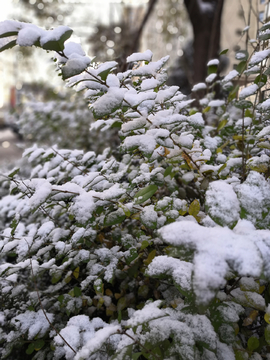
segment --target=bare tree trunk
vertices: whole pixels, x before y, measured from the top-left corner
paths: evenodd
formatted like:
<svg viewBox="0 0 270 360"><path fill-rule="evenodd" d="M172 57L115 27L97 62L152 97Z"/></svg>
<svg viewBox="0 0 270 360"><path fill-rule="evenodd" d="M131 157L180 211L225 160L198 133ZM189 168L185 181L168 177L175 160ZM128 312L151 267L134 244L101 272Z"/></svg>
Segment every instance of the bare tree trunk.
<svg viewBox="0 0 270 360"><path fill-rule="evenodd" d="M193 28L194 38L193 48L194 52L193 59L193 83L195 84L204 80L207 74L207 69L206 65L209 60L214 58L218 58L219 54L221 26L221 18L224 0L184 0L189 16Z"/></svg>

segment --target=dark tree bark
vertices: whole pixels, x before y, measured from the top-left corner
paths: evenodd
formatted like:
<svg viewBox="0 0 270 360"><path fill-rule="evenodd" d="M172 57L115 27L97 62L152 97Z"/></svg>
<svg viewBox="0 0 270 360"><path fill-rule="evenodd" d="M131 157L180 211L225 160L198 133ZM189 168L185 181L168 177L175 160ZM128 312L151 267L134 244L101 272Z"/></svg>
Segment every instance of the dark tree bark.
<svg viewBox="0 0 270 360"><path fill-rule="evenodd" d="M186 6L193 29L194 36L193 45L193 73L192 80L194 84L204 81L207 74L207 62L211 59L219 57L220 45L221 21L224 0L184 0L185 6Z"/></svg>

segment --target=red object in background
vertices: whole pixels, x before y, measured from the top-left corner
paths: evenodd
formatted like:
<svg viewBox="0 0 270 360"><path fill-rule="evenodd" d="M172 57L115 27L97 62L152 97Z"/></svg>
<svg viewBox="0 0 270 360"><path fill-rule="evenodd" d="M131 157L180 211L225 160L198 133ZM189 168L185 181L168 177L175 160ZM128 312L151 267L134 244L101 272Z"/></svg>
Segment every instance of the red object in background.
<svg viewBox="0 0 270 360"><path fill-rule="evenodd" d="M15 108L16 104L16 88L14 85L12 88L11 86L10 93L10 108L13 109Z"/></svg>

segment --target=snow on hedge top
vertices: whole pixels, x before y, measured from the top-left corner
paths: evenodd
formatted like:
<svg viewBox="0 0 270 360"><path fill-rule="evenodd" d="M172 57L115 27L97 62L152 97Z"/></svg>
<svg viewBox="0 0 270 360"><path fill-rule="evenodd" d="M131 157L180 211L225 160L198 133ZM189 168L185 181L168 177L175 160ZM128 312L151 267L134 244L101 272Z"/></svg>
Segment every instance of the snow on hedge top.
<svg viewBox="0 0 270 360"><path fill-rule="evenodd" d="M257 84L253 84L251 85L246 87L241 91L239 95L239 99L243 99L252 95L255 94L258 89L258 85Z"/></svg>
<svg viewBox="0 0 270 360"><path fill-rule="evenodd" d="M267 50L263 50L255 53L251 58L249 64L249 66L252 66L257 64L269 57L270 53L270 49L265 49Z"/></svg>
<svg viewBox="0 0 270 360"><path fill-rule="evenodd" d="M65 40L71 36L72 29L66 26L60 26L52 30L46 30L42 29L35 25L27 23L10 20L6 20L0 23L0 37L6 37L14 35L18 35L17 44L21 46L28 46L37 45L38 41L42 47L46 44L52 42L58 42L61 40ZM65 37L65 39L62 38Z"/></svg>
<svg viewBox="0 0 270 360"><path fill-rule="evenodd" d="M219 60L217 59L214 59L210 60L207 64L207 66L219 65Z"/></svg>
<svg viewBox="0 0 270 360"><path fill-rule="evenodd" d="M193 289L197 297L197 301L201 303L207 303L214 297L216 289L225 285L226 281L225 276L230 269L234 270L241 276L249 276L260 277L263 267L265 272L267 268L267 260L263 261L263 253L269 253L269 249L267 245L270 241L270 232L263 230L256 230L251 222L244 220L240 220L234 230L224 227L217 226L210 228L204 227L194 222L182 220L165 226L159 230L161 237L168 243L176 247L184 245L194 251L193 266L194 264Z"/></svg>
<svg viewBox="0 0 270 360"><path fill-rule="evenodd" d="M131 55L127 57L127 62L147 61L150 62L152 58L153 54L149 49L142 53L134 53Z"/></svg>

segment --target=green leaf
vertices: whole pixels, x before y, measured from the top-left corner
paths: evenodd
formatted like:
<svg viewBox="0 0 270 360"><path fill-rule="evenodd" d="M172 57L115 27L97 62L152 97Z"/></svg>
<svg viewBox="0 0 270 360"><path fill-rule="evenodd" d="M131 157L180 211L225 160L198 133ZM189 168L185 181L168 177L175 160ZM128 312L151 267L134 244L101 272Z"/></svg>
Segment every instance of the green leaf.
<svg viewBox="0 0 270 360"><path fill-rule="evenodd" d="M64 299L64 295L59 295L58 300L61 304L62 304L62 303Z"/></svg>
<svg viewBox="0 0 270 360"><path fill-rule="evenodd" d="M123 297L122 297L118 300L117 305L117 311L119 312L126 308L128 304L127 299L125 296Z"/></svg>
<svg viewBox="0 0 270 360"><path fill-rule="evenodd" d="M229 120L225 119L221 121L218 125L217 130L219 131L226 126L226 125L228 121Z"/></svg>
<svg viewBox="0 0 270 360"><path fill-rule="evenodd" d="M255 349L259 347L259 341L255 336L251 336L253 337L250 337L247 343L248 348L250 351L254 351Z"/></svg>
<svg viewBox="0 0 270 360"><path fill-rule="evenodd" d="M15 218L14 217L10 226L12 230L11 233L12 237L14 235L17 227L19 223L19 220Z"/></svg>
<svg viewBox="0 0 270 360"><path fill-rule="evenodd" d="M64 32L58 40L50 40L44 43L42 46L43 49L53 51L59 52L64 50L64 42L68 39L69 39L73 32L73 30L71 29L69 29L65 32Z"/></svg>
<svg viewBox="0 0 270 360"><path fill-rule="evenodd" d="M258 39L261 41L267 40L270 39L270 33L268 32L264 33L259 33Z"/></svg>
<svg viewBox="0 0 270 360"><path fill-rule="evenodd" d="M262 86L263 83L265 85L267 81L267 76L264 74L260 74L255 78L254 83L258 85L258 86Z"/></svg>
<svg viewBox="0 0 270 360"><path fill-rule="evenodd" d="M121 223L125 220L126 216L126 215L123 209L121 208L119 208L119 209L115 211L110 213L109 215L105 217L104 222L104 227L111 226Z"/></svg>
<svg viewBox="0 0 270 360"><path fill-rule="evenodd" d="M239 85L236 85L234 89L229 93L228 98L228 102L230 102L234 99L235 99L239 90L240 85L239 87Z"/></svg>
<svg viewBox="0 0 270 360"><path fill-rule="evenodd" d="M135 248L131 248L133 249L130 249L129 254L126 259L127 264L130 264L133 260L137 258L138 256L137 250Z"/></svg>
<svg viewBox="0 0 270 360"><path fill-rule="evenodd" d="M150 244L147 240L143 240L141 246L141 248L139 249L143 250L149 246Z"/></svg>
<svg viewBox="0 0 270 360"><path fill-rule="evenodd" d="M212 74L213 73L217 73L218 67L217 65L212 65L208 66L208 75Z"/></svg>
<svg viewBox="0 0 270 360"><path fill-rule="evenodd" d="M35 341L34 344L34 348L37 352L38 351L44 346L45 342L44 340L40 339L39 339Z"/></svg>
<svg viewBox="0 0 270 360"><path fill-rule="evenodd" d="M20 168L18 168L16 169L9 174L8 173L8 177L13 178L20 170Z"/></svg>
<svg viewBox="0 0 270 360"><path fill-rule="evenodd" d="M132 360L138 360L138 359L142 354L142 352L140 352L132 354Z"/></svg>
<svg viewBox="0 0 270 360"><path fill-rule="evenodd" d="M108 75L110 74L111 70L112 69L107 69L103 71L98 74L104 82L105 81L106 81Z"/></svg>
<svg viewBox="0 0 270 360"><path fill-rule="evenodd" d="M58 274L60 273L57 273L53 274L53 275L51 279L51 283L53 284L56 284L61 278L62 277L62 273Z"/></svg>
<svg viewBox="0 0 270 360"><path fill-rule="evenodd" d="M9 36L14 36L18 35L19 30L14 30L16 31L10 31L0 34L0 38L11 37Z"/></svg>
<svg viewBox="0 0 270 360"><path fill-rule="evenodd" d="M265 327L265 331L264 333L265 339L269 346L270 344L270 325L267 325L266 329Z"/></svg>
<svg viewBox="0 0 270 360"><path fill-rule="evenodd" d="M33 342L31 343L30 343L26 351L26 354L30 355L31 354L34 352L35 348L35 343Z"/></svg>
<svg viewBox="0 0 270 360"><path fill-rule="evenodd" d="M247 61L242 61L237 65L236 70L240 73L241 73L245 70L247 65Z"/></svg>
<svg viewBox="0 0 270 360"><path fill-rule="evenodd" d="M222 50L219 54L219 55L223 55L227 53L229 49L226 49Z"/></svg>
<svg viewBox="0 0 270 360"><path fill-rule="evenodd" d="M78 287L74 287L74 296L76 297L80 297L82 294L81 289Z"/></svg>
<svg viewBox="0 0 270 360"><path fill-rule="evenodd" d="M132 356L132 354L133 344L131 344L120 350L120 352L119 352L112 357L112 360L130 360Z"/></svg>
<svg viewBox="0 0 270 360"><path fill-rule="evenodd" d="M140 204L144 202L153 196L156 192L158 188L158 186L156 185L150 185L140 190L136 193L134 197L134 201L138 204Z"/></svg>
<svg viewBox="0 0 270 360"><path fill-rule="evenodd" d="M16 47L16 40L12 40L12 41L4 45L0 48L0 52L13 48L15 45Z"/></svg>
<svg viewBox="0 0 270 360"><path fill-rule="evenodd" d="M174 166L168 166L165 171L164 173L164 177L165 177L171 174L173 167Z"/></svg>

